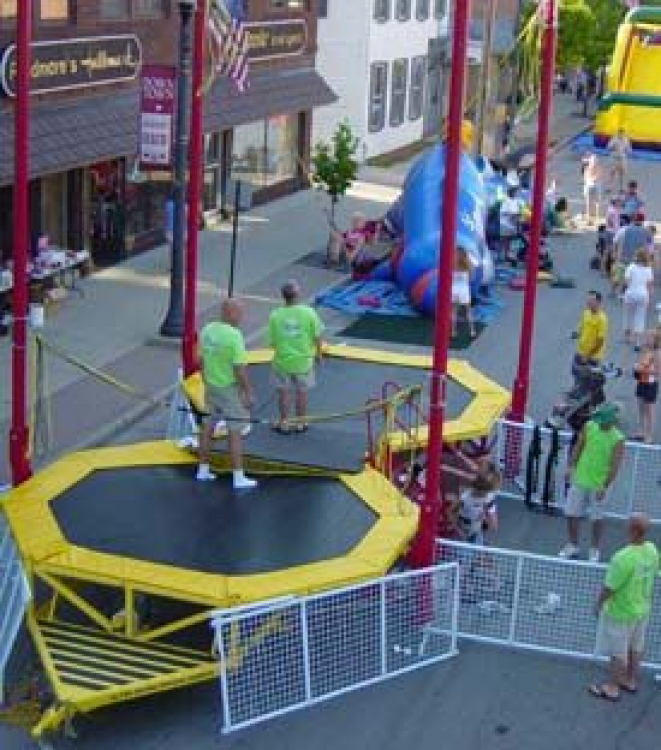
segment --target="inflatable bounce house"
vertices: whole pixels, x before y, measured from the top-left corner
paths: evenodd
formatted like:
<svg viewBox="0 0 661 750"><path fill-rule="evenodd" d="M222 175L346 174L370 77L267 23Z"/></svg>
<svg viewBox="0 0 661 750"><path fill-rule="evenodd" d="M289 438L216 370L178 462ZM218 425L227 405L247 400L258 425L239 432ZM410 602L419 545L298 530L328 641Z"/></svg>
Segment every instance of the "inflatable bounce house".
<svg viewBox="0 0 661 750"><path fill-rule="evenodd" d="M622 130L635 146L656 150L661 149L661 7L641 7L629 11L619 30L611 64L608 71L606 93L599 103L595 126L595 145L604 146L613 135Z"/></svg>

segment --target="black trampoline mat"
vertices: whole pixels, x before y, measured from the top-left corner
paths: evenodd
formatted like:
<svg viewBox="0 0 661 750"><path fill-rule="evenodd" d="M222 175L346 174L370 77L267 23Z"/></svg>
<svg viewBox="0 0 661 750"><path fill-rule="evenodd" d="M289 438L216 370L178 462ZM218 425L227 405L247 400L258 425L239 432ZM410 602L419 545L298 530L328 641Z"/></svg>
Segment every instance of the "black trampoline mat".
<svg viewBox="0 0 661 750"><path fill-rule="evenodd" d="M212 482L197 482L194 477L196 466L166 466L96 470L51 502L52 511L68 542L97 551L197 571L232 575L266 573L343 555L359 543L376 521L374 512L340 482L328 478L261 477L258 488L245 492L233 492L230 477L223 476Z"/></svg>
<svg viewBox="0 0 661 750"><path fill-rule="evenodd" d="M277 461L353 473L360 471L364 464L364 455L367 448L367 420L363 415L312 424L305 434L282 435L272 431L267 424L254 425L251 434L244 439L245 455ZM317 369L316 376L317 385L309 392L309 415L340 414L362 408L368 401L381 399L384 395L384 385L388 384L388 397L392 396L396 387L402 389L416 385L424 386L420 402L424 414L428 407L428 396L429 369L342 359L337 357L327 357ZM256 406L252 415L258 420L273 420L277 413L277 398L270 376L270 365L250 365L249 375L256 397ZM472 399L472 393L450 378L447 389L447 420L460 416ZM221 451L226 450L226 441L219 441L215 448Z"/></svg>

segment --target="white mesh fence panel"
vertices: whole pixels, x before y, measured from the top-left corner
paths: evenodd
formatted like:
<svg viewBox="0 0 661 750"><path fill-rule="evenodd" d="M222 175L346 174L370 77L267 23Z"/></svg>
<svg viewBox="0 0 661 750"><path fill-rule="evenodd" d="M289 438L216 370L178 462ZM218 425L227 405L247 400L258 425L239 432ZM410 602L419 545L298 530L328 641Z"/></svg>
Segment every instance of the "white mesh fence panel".
<svg viewBox="0 0 661 750"><path fill-rule="evenodd" d="M458 637L500 644L518 648L584 658L596 658L597 619L594 614L594 605L604 578L605 566L524 553L518 551L484 547L446 540L437 540L439 562L456 562L459 566L459 600ZM644 655L646 665L658 668L661 664L661 584L657 584Z"/></svg>
<svg viewBox="0 0 661 750"><path fill-rule="evenodd" d="M569 455L571 434L567 432L558 432L557 451L552 451L553 431L543 427L539 428L539 457L535 460L535 451L531 451L535 433L534 425L516 423L501 419L496 428L495 457L501 467L503 476L502 495L527 500L533 505L539 506L546 505L551 509L563 509L567 490L565 478ZM605 500L605 512L610 517L625 518L635 511L646 513L654 523L661 523L661 446L649 445L636 442L627 442L622 463L616 479ZM549 467L550 455L556 463Z"/></svg>
<svg viewBox="0 0 661 750"><path fill-rule="evenodd" d="M3 699L4 687L4 673L23 619L25 608L30 599L29 587L9 528L0 509L0 703Z"/></svg>
<svg viewBox="0 0 661 750"><path fill-rule="evenodd" d="M400 574L357 586L299 599L265 604L256 609L221 612L214 621L221 668L221 687L223 706L223 731L228 732L286 713L447 658L456 652L457 565L449 564L426 570Z"/></svg>

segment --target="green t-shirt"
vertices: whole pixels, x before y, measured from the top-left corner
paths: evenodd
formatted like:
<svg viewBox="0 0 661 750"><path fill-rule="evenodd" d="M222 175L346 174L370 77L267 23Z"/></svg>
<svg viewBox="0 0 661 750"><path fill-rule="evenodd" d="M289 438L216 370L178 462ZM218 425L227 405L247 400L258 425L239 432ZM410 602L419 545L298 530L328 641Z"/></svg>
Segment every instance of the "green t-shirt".
<svg viewBox="0 0 661 750"><path fill-rule="evenodd" d="M236 381L234 367L244 365L246 361L246 355L244 341L242 334L238 329L226 323L220 322L212 322L202 328L199 338L199 345L202 361L202 375L205 383L214 387L221 388L233 385Z"/></svg>
<svg viewBox="0 0 661 750"><path fill-rule="evenodd" d="M655 577L659 570L659 553L655 545L649 541L642 544L631 544L618 551L611 559L605 578L605 586L614 592L604 605L605 611L612 618L619 621L632 621L647 616L650 610Z"/></svg>
<svg viewBox="0 0 661 750"><path fill-rule="evenodd" d="M623 434L615 427L611 427L607 430L603 430L594 422L588 422L586 426L585 443L577 462L573 480L577 487L588 490L600 490L604 489L609 474L613 452L618 444L624 439Z"/></svg>
<svg viewBox="0 0 661 750"><path fill-rule="evenodd" d="M268 331L268 343L274 350L273 366L277 371L287 374L298 375L306 373L310 370L313 364L316 351L316 343L323 330L323 326L315 310L308 305L298 304L284 306L273 310L269 318Z"/></svg>

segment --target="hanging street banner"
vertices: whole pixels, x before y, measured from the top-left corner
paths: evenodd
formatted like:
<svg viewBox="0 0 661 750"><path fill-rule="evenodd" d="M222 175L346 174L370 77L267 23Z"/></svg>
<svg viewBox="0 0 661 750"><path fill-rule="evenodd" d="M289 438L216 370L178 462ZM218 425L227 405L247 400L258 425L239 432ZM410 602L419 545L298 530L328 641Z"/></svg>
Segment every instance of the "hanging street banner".
<svg viewBox="0 0 661 750"><path fill-rule="evenodd" d="M143 66L141 78L141 96L138 149L140 168L146 170L170 170L172 163L174 111L175 107L176 70L173 66L153 65Z"/></svg>
<svg viewBox="0 0 661 750"><path fill-rule="evenodd" d="M31 47L30 94L38 94L104 85L136 79L142 65L142 49L139 39L134 35L119 35L32 43ZM16 94L17 56L15 44L11 44L4 51L0 60L0 87L6 95L13 98Z"/></svg>

